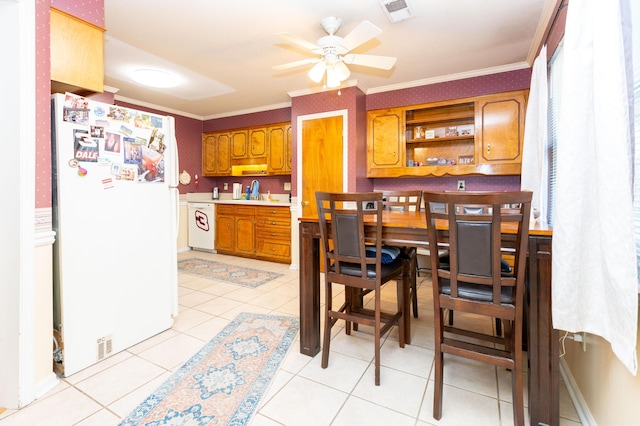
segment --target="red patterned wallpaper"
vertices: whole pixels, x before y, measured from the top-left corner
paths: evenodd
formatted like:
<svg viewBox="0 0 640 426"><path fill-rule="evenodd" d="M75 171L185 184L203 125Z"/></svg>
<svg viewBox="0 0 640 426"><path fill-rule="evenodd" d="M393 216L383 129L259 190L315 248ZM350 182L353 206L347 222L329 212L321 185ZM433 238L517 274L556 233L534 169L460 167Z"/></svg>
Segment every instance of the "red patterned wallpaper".
<svg viewBox="0 0 640 426"><path fill-rule="evenodd" d="M291 108L281 108L272 110L252 113L215 119L206 120L203 124L203 132L209 132L241 128L286 122L291 122Z"/></svg>
<svg viewBox="0 0 640 426"><path fill-rule="evenodd" d="M51 89L50 80L50 26L49 1L37 0L36 5L36 38L35 42L36 74L35 102L36 106L36 153L35 164L35 208L41 208L51 207L51 140L50 117L50 93Z"/></svg>
<svg viewBox="0 0 640 426"><path fill-rule="evenodd" d="M102 28L105 28L104 11L104 0L84 0L80 1L74 0L51 0L49 5L68 13Z"/></svg>
<svg viewBox="0 0 640 426"><path fill-rule="evenodd" d="M367 110L371 110L417 104L477 96L522 89L529 89L531 77L531 68L525 69L445 82L387 92L372 94L367 96Z"/></svg>

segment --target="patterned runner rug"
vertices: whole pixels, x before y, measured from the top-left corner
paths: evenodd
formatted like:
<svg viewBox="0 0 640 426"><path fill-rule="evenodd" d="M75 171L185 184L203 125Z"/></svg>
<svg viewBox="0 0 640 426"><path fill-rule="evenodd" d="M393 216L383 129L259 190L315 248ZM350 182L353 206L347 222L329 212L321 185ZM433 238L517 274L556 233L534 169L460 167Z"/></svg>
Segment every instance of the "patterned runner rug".
<svg viewBox="0 0 640 426"><path fill-rule="evenodd" d="M178 261L178 271L228 282L244 286L253 288L257 287L282 276L282 274L218 262L195 258Z"/></svg>
<svg viewBox="0 0 640 426"><path fill-rule="evenodd" d="M246 425L249 421L291 345L299 329L299 318L249 313L241 313L178 370L162 385L123 420L119 425Z"/></svg>

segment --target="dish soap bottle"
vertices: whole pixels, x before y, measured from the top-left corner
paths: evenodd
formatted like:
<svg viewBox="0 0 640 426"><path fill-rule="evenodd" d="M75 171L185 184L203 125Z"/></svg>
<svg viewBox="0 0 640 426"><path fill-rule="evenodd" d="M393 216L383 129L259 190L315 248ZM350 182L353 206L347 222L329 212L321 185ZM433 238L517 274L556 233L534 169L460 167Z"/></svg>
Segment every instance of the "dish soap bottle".
<svg viewBox="0 0 640 426"><path fill-rule="evenodd" d="M250 200L251 198L250 190L250 186L247 186L246 189L246 200Z"/></svg>

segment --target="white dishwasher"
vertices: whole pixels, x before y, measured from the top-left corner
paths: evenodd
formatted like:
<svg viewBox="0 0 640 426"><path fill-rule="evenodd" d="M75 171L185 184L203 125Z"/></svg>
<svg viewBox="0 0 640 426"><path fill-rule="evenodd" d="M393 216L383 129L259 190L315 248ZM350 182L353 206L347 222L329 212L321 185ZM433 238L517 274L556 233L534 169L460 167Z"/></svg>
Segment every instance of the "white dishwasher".
<svg viewBox="0 0 640 426"><path fill-rule="evenodd" d="M208 202L188 202L188 243L191 249L211 252L215 252L214 248L215 232L215 204Z"/></svg>

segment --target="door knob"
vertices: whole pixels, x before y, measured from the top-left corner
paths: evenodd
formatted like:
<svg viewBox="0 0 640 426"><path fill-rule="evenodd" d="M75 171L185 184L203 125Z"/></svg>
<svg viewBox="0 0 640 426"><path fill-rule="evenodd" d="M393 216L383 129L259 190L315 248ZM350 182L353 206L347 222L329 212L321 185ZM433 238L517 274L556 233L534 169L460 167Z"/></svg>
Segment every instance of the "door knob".
<svg viewBox="0 0 640 426"><path fill-rule="evenodd" d="M305 200L301 201L301 205L302 207L306 207L309 203L308 201L303 201Z"/></svg>

